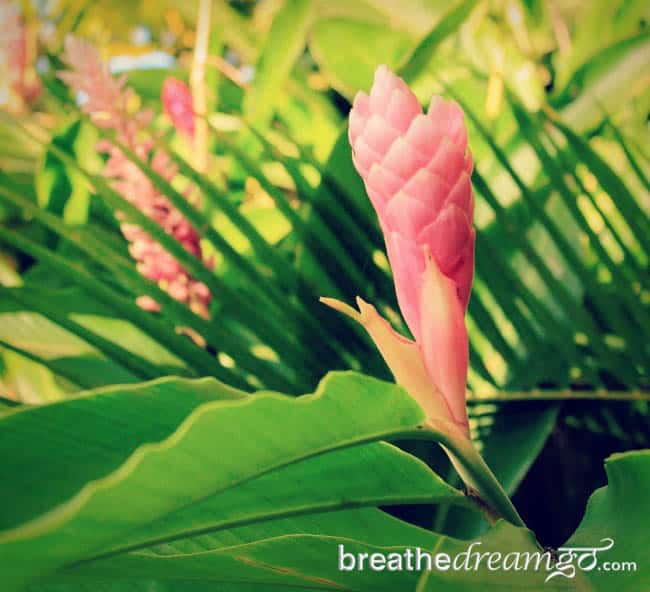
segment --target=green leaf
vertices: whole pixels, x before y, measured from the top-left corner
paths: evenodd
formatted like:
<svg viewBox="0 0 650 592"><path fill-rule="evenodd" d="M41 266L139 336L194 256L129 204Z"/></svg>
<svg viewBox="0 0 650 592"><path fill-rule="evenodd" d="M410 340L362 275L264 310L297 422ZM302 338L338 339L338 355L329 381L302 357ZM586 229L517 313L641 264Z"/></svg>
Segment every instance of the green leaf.
<svg viewBox="0 0 650 592"><path fill-rule="evenodd" d="M134 375L122 368L109 358L99 356L97 350L72 333L49 321L32 308L6 300L0 307L0 338L15 346L50 360L78 367L89 374L89 379L98 381L96 386L133 381ZM84 291L74 288L41 290L41 297L46 297L48 302L58 309L67 311L68 315L85 328L108 340L118 343L126 350L159 367L158 374L183 372L184 362L179 358L171 354L156 341L147 336L132 323L115 317L110 309L92 298ZM34 291L34 287L28 283L25 287L15 290Z"/></svg>
<svg viewBox="0 0 650 592"><path fill-rule="evenodd" d="M419 43L398 70L399 74L405 81L410 82L416 78L424 69L429 63L439 45L450 35L456 31L469 15L476 3L476 0L466 0L451 8Z"/></svg>
<svg viewBox="0 0 650 592"><path fill-rule="evenodd" d="M613 539L613 548L597 552L597 564L588 570L580 569L577 558L573 558L572 565L577 566L575 576L569 577L571 571L564 567L565 575L557 575L542 585L549 572L490 572L485 569L467 574L460 572L432 572L422 578L417 592L439 590L444 583L444 590L482 590L489 585L498 582L499 588L511 590L550 589L587 590L597 592L607 592L614 589L624 592L635 592L646 588L650 578L646 557L647 531L644 521L638 518L650 512L650 503L645 493L650 485L650 450L644 450L612 455L605 463L609 485L598 490L590 497L584 518L575 533L562 546L558 552L562 561L561 548L581 548L608 547L608 542L602 539ZM501 523L481 538L480 551L494 550L526 552L535 550L534 541L506 524ZM611 562L636 562L636 568L623 571L611 570ZM584 560L585 569L592 562ZM610 570L605 568L605 562L609 562Z"/></svg>
<svg viewBox="0 0 650 592"><path fill-rule="evenodd" d="M89 184L74 168L67 167L56 155L49 151L43 156L43 161L35 175L34 182L38 199L38 204L43 208L61 217L69 224L79 225L87 222L90 199ZM82 120L75 120L52 138L52 144L73 154L83 165L96 168L99 159L94 148L97 138L93 128L82 124Z"/></svg>
<svg viewBox="0 0 650 592"><path fill-rule="evenodd" d="M559 324L564 330L571 344L577 331L583 332L587 337L601 367L609 371L624 384L633 384L637 378L630 365L613 352L603 338L603 334L591 312L568 290L566 279L558 274L559 269L566 275L567 271L580 275L591 295L598 298L602 290L597 286L594 270L583 262L576 252L575 242L569 239L559 225L559 221L566 223L572 221L571 211L562 215L551 216L546 206L540 203L538 197L512 166L504 149L500 147L472 110L459 97L455 96L478 131L488 144L498 161L519 189L521 202L525 204L530 215L543 231L542 237L552 239L550 246L556 246L561 253L562 261L554 262L553 272L549 262L549 255L547 251L540 255L540 240L532 241L529 233L523 235L516 231L503 216L505 209L496 198L492 189L478 171L474 172L473 178L474 184L493 210L512 247L527 259L525 270L538 276L542 286L548 287L548 297L544 301L545 305L551 304L562 312L562 320ZM524 127L522 122L522 137L538 146L537 131L529 125ZM522 108L518 107L517 113L527 122L528 118ZM584 357L585 376L591 375L588 362ZM608 309L599 298L599 311ZM557 174L552 180L557 180Z"/></svg>
<svg viewBox="0 0 650 592"><path fill-rule="evenodd" d="M16 589L28 580L71 562L113 547L135 530L167 517L191 504L298 461L333 450L414 431L425 421L421 408L399 387L351 373L334 373L325 378L315 396L294 399L270 393L235 401L217 401L199 407L169 439L159 445L148 445L141 448L117 471L88 485L65 503L29 522L0 534L1 556L8 589ZM39 463L49 456L51 448L45 432L39 439L40 446L35 453ZM218 385L213 389L215 398L232 399L232 390ZM4 496L11 500L17 494L8 478ZM35 474L23 462L19 469L28 475ZM95 424L96 434L112 437ZM97 516L102 516L102 529L96 529ZM240 434L256 434L253 438L242 438ZM156 495L151 495L151 486L157 489ZM117 397L121 389L116 388L112 390ZM164 487L156 487L163 479Z"/></svg>
<svg viewBox="0 0 650 592"><path fill-rule="evenodd" d="M601 538L615 539L614 549L597 552L598 564L593 570L581 569L574 557L575 574L556 564L551 551L542 549L528 530L500 521L480 538L470 541L429 533L370 508L290 518L241 527L122 555L79 564L54 575L32 589L39 592L52 589L47 582L64 584L68 590L85 590L88 584L112 582L120 589L136 590L147 582L168 583L176 590L233 590L260 591L279 588L321 589L393 592L397 590L478 592L487 588L517 591L533 590L606 592L614 587L622 592L635 592L643 588L649 575L645 561L645 528L637 513L650 510L645 492L650 483L650 450L613 455L606 463L609 485L591 496L583 522L563 547L602 547ZM359 569L347 571L339 569L339 544L348 553L402 553L402 571ZM408 570L403 555L405 548L416 548L438 554L448 554L450 563L457 559L460 569ZM606 573L604 561L636 561L636 571ZM490 569L485 556L488 552L499 557L500 564L510 563L510 569ZM526 553L532 554L530 567L525 570ZM564 576L558 573L545 582L552 572L564 571ZM536 556L540 557L539 567L535 568ZM349 556L344 560L347 566L351 565ZM519 560L519 570L512 567Z"/></svg>
<svg viewBox="0 0 650 592"><path fill-rule="evenodd" d="M213 321L206 321L172 298L158 286L142 277L133 267L133 263L115 251L110 240L103 237L95 231L91 234L87 229L70 229L57 218L36 208L33 204L15 192L7 188L0 187L0 195L24 210L26 214L32 215L54 233L66 239L97 264L106 268L110 275L118 278L131 289L134 296L147 294L161 306L161 311L177 327L188 327L192 329L216 350L221 350L233 357L240 366L254 373L263 384L269 387L291 389L293 385L277 373L276 369L253 355L218 324ZM113 383L128 382L128 380L114 380ZM42 312L46 306L34 307ZM84 386L98 386L92 383ZM80 331L71 331L78 335Z"/></svg>
<svg viewBox="0 0 650 592"><path fill-rule="evenodd" d="M312 222L303 219L303 212L297 211L292 207L286 194L273 183L260 164L253 159L231 139L223 136L222 141L229 148L250 174L258 180L263 188L273 199L277 207L291 224L301 242L302 246L310 251L314 256L321 273L326 275L343 290L351 290L351 286L360 285L365 280L359 268L351 262L349 255L343 251L335 234L318 219L314 218ZM324 265L323 260L328 260L328 266Z"/></svg>
<svg viewBox="0 0 650 592"><path fill-rule="evenodd" d="M0 227L0 239L6 241L39 260L76 284L83 287L90 294L104 305L115 311L153 337L164 346L169 346L170 351L182 352L182 357L185 362L192 360L201 366L203 374L214 376L225 376L241 385L241 380L227 369L218 364L214 357L205 352L185 338L176 334L173 328L140 309L132 300L123 296L123 294L89 273L75 262L50 251L16 233ZM182 246L178 242L179 249L184 250Z"/></svg>
<svg viewBox="0 0 650 592"><path fill-rule="evenodd" d="M581 69L592 67L599 68L599 56L601 51L643 31L644 24L647 20L648 8L644 2L631 2L624 0L595 0L580 6L576 19L579 25L575 27L568 52L558 52L555 56L557 75L556 87L563 90Z"/></svg>
<svg viewBox="0 0 650 592"><path fill-rule="evenodd" d="M616 140L623 150L630 165L630 166L635 173L640 182L647 191L650 191L650 181L643 170L637 159L634 155L632 150L622 133L612 122L611 120L607 119L607 126L613 133Z"/></svg>
<svg viewBox="0 0 650 592"><path fill-rule="evenodd" d="M449 2L440 2L440 0L401 0L397 10L394 0L364 0L371 6L384 15L386 19L394 28L410 32L415 37L423 36L429 31L431 27L430 23L435 22L443 16L449 5Z"/></svg>
<svg viewBox="0 0 650 592"><path fill-rule="evenodd" d="M366 570L359 572L339 571L338 566L338 545L343 544L347 550L359 552L397 550L409 546L420 546L424 549L432 548L444 538L397 520L375 509L368 508L305 516L294 519L280 520L218 533L187 542L137 552L79 566L52 579L70 586L79 583L111 580L118 573L130 581L156 580L172 584L192 582L192 590L222 590L221 585L231 583L235 590L315 589L378 591L414 590L419 573L406 571L391 573Z"/></svg>
<svg viewBox="0 0 650 592"><path fill-rule="evenodd" d="M310 50L324 73L337 91L351 100L358 90L368 91L371 86L375 70L379 64L385 64L391 68L397 67L414 45L412 37L406 33L371 23L340 18L318 20L311 31ZM372 47L372 53L368 53L368 47Z"/></svg>
<svg viewBox="0 0 650 592"><path fill-rule="evenodd" d="M625 352L629 359L641 365L646 361L643 353L644 343L643 334L650 334L650 324L640 308L640 303L634 294L630 279L621 270L622 265L614 262L611 256L604 248L600 239L589 225L584 214L577 205L575 197L562 175L562 171L543 144L540 136L535 132L533 120L518 106L513 103L513 109L522 129L551 180L563 205L589 241L590 246L603 268L608 270L620 289L618 299L608 299L603 289L597 284L594 272L579 256L573 243L555 222L548 227L555 244L560 249L568 267L573 269L584 285L599 313L606 322L609 329L624 339L627 347Z"/></svg>
<svg viewBox="0 0 650 592"><path fill-rule="evenodd" d="M0 347L5 349L4 358L5 366L2 370L2 380L12 385L15 396L22 402L35 404L62 398L68 393L77 391L81 388L93 388L112 384L138 382L138 377L102 356L87 343L53 323L38 313L28 313L10 314L2 313L0 318L7 323L7 329L11 332L10 336L0 335ZM62 383L54 377L65 379ZM35 336L28 336L31 329ZM46 351L37 353L41 349Z"/></svg>
<svg viewBox="0 0 650 592"><path fill-rule="evenodd" d="M415 458L386 443L379 442L334 451L287 466L212 496L132 533L117 545L117 549L110 551L111 555L119 553L121 549L142 548L192 538L204 532L211 533L244 525L315 513L337 511L356 507L398 504L416 504L447 503L466 508L473 506L469 498L447 484ZM340 479L340 475L347 475L347 479Z"/></svg>
<svg viewBox="0 0 650 592"><path fill-rule="evenodd" d="M36 310L52 322L79 337L88 344L119 365L141 379L155 379L159 374L157 366L151 363L137 353L127 350L114 340L105 338L96 332L87 328L69 316L67 307L54 305L50 302L36 299L30 290L21 288L8 288L0 287L0 295L9 300L14 300L24 306L29 310Z"/></svg>
<svg viewBox="0 0 650 592"><path fill-rule="evenodd" d="M337 198L337 203L358 226L360 231L364 232L368 240L374 244L376 248L383 250L384 246L383 237L379 228L377 217L367 196L363 182L353 165L351 149L346 127L340 133L322 170L324 188L328 188ZM315 200L323 200L329 198L326 193L322 191L322 195L317 195Z"/></svg>
<svg viewBox="0 0 650 592"><path fill-rule="evenodd" d="M257 63L255 79L251 90L247 93L244 103L244 113L259 125L266 125L273 113L274 108L281 95L282 87L288 76L294 63L303 51L306 44L306 35L312 20L313 0L291 0L286 2L274 18L271 29Z"/></svg>
<svg viewBox="0 0 650 592"><path fill-rule="evenodd" d="M47 406L4 412L0 420L0 451L22 450L4 469L5 490L2 507L26 494L25 500L52 508L46 513L32 506L28 512L36 518L0 533L0 565L10 591L38 577L28 588L36 592L91 589L138 590L140 585L173 586L173 590L266 590L275 587L392 592L396 590L483 590L486 585L495 589L608 590L609 581L598 571L578 571L572 580L558 575L542 585L553 568L549 551L549 567L533 570L492 570L483 562L478 570L387 571L338 569L339 544L348 553L403 553L407 547L448 554L452 559L469 549L470 541L427 532L366 505L444 501L465 505L468 500L433 475L421 462L387 444L368 441L413 432L423 420L422 411L400 388L359 375L343 373L329 375L316 395L294 400L270 392L251 396L225 388L216 381L158 381L133 388L115 387ZM616 455L606 463L611 485L592 496L584 521L566 546L598 547L605 535L616 539L619 553L600 553L600 560L637 561L640 573L618 575L618 590L639 590L645 581L643 526L636 513L650 510L644 491L650 486L650 451ZM501 521L473 542L473 554L543 553L530 532ZM32 487L32 476L45 473L57 486L45 492ZM86 450L65 445L69 442L90 442L97 453L89 458ZM54 442L59 444L62 464L48 466ZM44 424L61 427L33 437ZM37 442L25 459L24 440ZM139 433L143 425L150 425L143 439ZM255 434L255 438L237 438L239 433ZM158 407L167 410L162 416L151 412Z"/></svg>
<svg viewBox="0 0 650 592"><path fill-rule="evenodd" d="M584 517L577 530L563 546L582 547L602 546L602 539L611 538L614 543L612 549L598 554L601 561L636 562L636 569L625 573L596 569L588 574L595 590L607 591L614 589L631 592L646 588L650 580L647 559L647 522L645 518L650 512L650 499L647 493L650 488L650 449L613 454L604 462L609 485L596 491L589 499Z"/></svg>
<svg viewBox="0 0 650 592"><path fill-rule="evenodd" d="M618 176L608 163L591 148L588 142L575 133L571 128L562 124L557 124L571 146L583 163L590 169L604 189L616 202L617 206L623 214L626 222L636 239L647 253L650 253L650 222L645 214L636 198L627 187L622 178Z"/></svg>
<svg viewBox="0 0 650 592"><path fill-rule="evenodd" d="M33 354L24 351L1 339L0 340L0 392L6 392L21 403L38 404L63 398L68 386L61 384L47 367L48 362L42 360ZM62 370L59 375L72 379ZM83 385L83 379L79 382L72 381L76 384ZM73 389L78 387L71 385Z"/></svg>
<svg viewBox="0 0 650 592"><path fill-rule="evenodd" d="M25 407L0 419L0 448L3 452L3 463L0 472L3 483L3 500L12 500L11 507L4 506L0 515L0 527L3 531L35 518L78 493L87 482L103 477L118 468L136 448L147 442L157 442L169 437L185 418L201 404L213 400L216 392L223 398L245 397L243 393L223 387L214 379L189 380L164 378L157 381L82 393L74 398L41 406ZM34 487L34 476L47 483L47 488Z"/></svg>
<svg viewBox="0 0 650 592"><path fill-rule="evenodd" d="M52 579L77 590L90 582L113 581L131 591L131 585L154 581L174 583L174 590L245 590L256 591L295 586L309 590L319 589L373 591L415 590L419 592L441 590L477 592L489 588L500 590L576 590L606 592L614 587L622 592L643 590L648 577L645 561L644 528L635 512L648 510L647 496L643 494L650 482L650 450L612 456L606 463L610 484L591 496L585 518L576 532L563 547L602 547L601 538L617 536L614 549L597 553L598 566L591 570L581 570L574 558L575 575L562 568L566 575L557 574L545 582L551 572L560 570L549 550L541 549L529 531L499 522L484 535L473 541L461 540L426 532L371 509L345 511L276 521L222 532L77 566ZM457 557L471 567L484 553L500 554L499 562L506 563L506 555L518 553L525 562L525 553L540 554L540 567L535 570L535 554L528 569L512 568L516 555L510 555L510 569L489 569L485 555L476 569L434 569L421 574L418 570L409 571L403 559L401 571L357 570L341 571L338 564L339 544L348 553L403 553L406 547L448 554L451 562ZM637 561L637 571L607 573L602 568L605 561ZM49 590L38 585L37 590Z"/></svg>
<svg viewBox="0 0 650 592"><path fill-rule="evenodd" d="M255 206L247 208L242 208L242 215L258 230L260 234L268 243L267 249L276 244L290 232L291 228L290 224L277 208L264 206ZM215 228L232 246L235 250L242 254L250 254L251 248L249 240L225 214L218 212L213 219L213 224Z"/></svg>
<svg viewBox="0 0 650 592"><path fill-rule="evenodd" d="M621 41L601 51L575 73L567 88L567 95L574 97L572 101L561 108L560 113L563 121L578 130L592 129L602 121L606 113L612 111L620 105L621 93L628 93L648 74L648 53L650 49L650 34L645 33L636 37ZM563 96L556 99L561 103Z"/></svg>

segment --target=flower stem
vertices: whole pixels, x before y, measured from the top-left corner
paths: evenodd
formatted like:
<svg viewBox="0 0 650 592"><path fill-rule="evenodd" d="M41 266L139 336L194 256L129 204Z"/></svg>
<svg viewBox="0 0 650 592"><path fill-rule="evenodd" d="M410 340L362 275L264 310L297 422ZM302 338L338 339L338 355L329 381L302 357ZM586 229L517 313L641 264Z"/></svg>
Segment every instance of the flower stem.
<svg viewBox="0 0 650 592"><path fill-rule="evenodd" d="M199 0L196 28L196 39L190 78L190 84L193 101L193 112L203 115L207 113L207 97L205 79L205 69L208 53L212 13L212 0ZM196 118L195 125L194 152L193 150L195 168L202 172L206 171L208 151L208 129L207 122L202 118Z"/></svg>
<svg viewBox="0 0 650 592"><path fill-rule="evenodd" d="M435 433L435 438L442 445L454 467L467 486L469 494L477 498L477 501L484 511L490 522L494 522L496 518L503 518L516 526L525 527L524 522L496 477L477 450L470 438L465 435L460 428L448 422L430 420L427 427Z"/></svg>

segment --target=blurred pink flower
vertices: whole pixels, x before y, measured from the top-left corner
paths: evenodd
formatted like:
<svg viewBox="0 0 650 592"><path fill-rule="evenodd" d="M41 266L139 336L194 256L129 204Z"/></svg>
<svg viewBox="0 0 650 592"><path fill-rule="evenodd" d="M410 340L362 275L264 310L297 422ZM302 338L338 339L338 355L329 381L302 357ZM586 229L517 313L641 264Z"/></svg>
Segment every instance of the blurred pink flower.
<svg viewBox="0 0 650 592"><path fill-rule="evenodd" d="M65 50L61 58L71 70L58 74L72 89L83 97L83 109L99 127L115 130L118 139L140 158L150 163L151 167L166 180L171 181L176 175L176 168L167 154L154 148L152 139L141 139L142 133L153 117L151 112L132 109L137 97L126 85L126 77L114 78L91 43L69 35L65 41ZM101 140L96 149L109 155L102 174L110 179L114 189L183 245L186 250L209 266L212 262L202 254L199 235L189 223L153 185L146 175L109 140ZM174 258L137 225L122 223L121 231L129 243L129 252L137 262L137 269L142 275L155 282L171 296L187 305L198 314L207 318L211 295L205 284L194 280ZM140 296L137 301L142 308L152 311L159 310L159 305L148 296Z"/></svg>
<svg viewBox="0 0 650 592"><path fill-rule="evenodd" d="M401 311L415 339L411 342L394 333L373 307L359 300L360 313L354 313L355 318L364 323L396 377L422 404L430 416L451 420L467 429L465 394L468 359L468 341L464 318L472 283L475 233L472 227L474 201L470 177L473 164L467 145L467 134L462 111L456 103L433 96L427 114L423 113L416 97L405 83L383 65L377 69L370 95L360 92L355 98L349 121L349 135L355 167L363 179L368 194L377 213L384 236ZM351 315L350 308L334 304L338 308ZM404 355L418 359L405 360Z"/></svg>
<svg viewBox="0 0 650 592"><path fill-rule="evenodd" d="M164 110L171 120L175 128L190 139L194 137L195 131L195 126L192 95L186 84L182 81L173 77L168 77L163 84L161 98Z"/></svg>
<svg viewBox="0 0 650 592"><path fill-rule="evenodd" d="M23 110L26 104L33 100L39 95L41 87L40 82L34 68L35 55L35 39L28 29L23 20L20 1L14 0L0 0L0 107L4 108L11 112L18 112Z"/></svg>
<svg viewBox="0 0 650 592"><path fill-rule="evenodd" d="M137 98L133 90L126 86L127 79L125 75L116 78L111 75L107 63L102 60L96 47L91 43L81 38L67 34L64 44L64 51L60 58L70 69L57 75L64 82L78 95L78 99L83 105L83 109L98 127L115 130L122 141L130 146L137 146L137 133L151 122L154 114L149 110L131 112L130 107ZM149 152L141 150L139 156L145 156Z"/></svg>

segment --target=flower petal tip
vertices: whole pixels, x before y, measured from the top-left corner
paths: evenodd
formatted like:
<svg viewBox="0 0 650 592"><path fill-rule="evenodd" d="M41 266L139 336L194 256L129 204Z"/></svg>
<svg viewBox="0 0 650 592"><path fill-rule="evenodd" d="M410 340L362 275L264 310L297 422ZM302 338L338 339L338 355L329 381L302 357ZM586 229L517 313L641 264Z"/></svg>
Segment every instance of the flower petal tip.
<svg viewBox="0 0 650 592"><path fill-rule="evenodd" d="M320 297L319 301L329 307L345 315L358 322L361 322L361 314L351 306L337 299L328 297Z"/></svg>

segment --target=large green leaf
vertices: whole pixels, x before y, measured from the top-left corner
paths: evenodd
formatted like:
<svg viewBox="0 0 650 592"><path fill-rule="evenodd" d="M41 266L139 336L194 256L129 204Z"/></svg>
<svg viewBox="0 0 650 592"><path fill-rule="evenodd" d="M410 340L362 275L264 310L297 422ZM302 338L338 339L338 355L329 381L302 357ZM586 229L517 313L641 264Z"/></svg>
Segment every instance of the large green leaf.
<svg viewBox="0 0 650 592"><path fill-rule="evenodd" d="M650 483L650 450L612 456L606 464L610 484L592 496L583 523L562 548L590 549L608 546L601 538L615 538L614 548L597 552L598 563L589 569L591 561L574 559L575 573L568 569L566 555L558 566L552 552L541 548L529 531L499 522L480 538L470 541L436 535L399 521L373 509L363 509L288 518L214 533L202 537L79 564L50 578L48 582L64 584L73 590L84 590L87 585L112 582L116 590L138 590L136 586L155 581L167 583L175 590L241 590L262 591L294 587L310 590L405 591L477 591L486 589L505 590L553 590L608 591L614 587L622 592L643 590L649 581L644 548L647 538L637 513L648 511L647 496L642 495ZM418 570L414 559L410 571L402 554L402 570L373 570L366 564L363 570L340 570L339 565L340 544L346 553L361 553L403 553L409 547L415 554L415 548L449 556L447 569ZM611 561L636 561L637 571L609 572ZM486 553L496 554L499 564L511 567L499 569L488 565ZM524 568L527 553L532 555L529 569ZM50 586L38 585L35 590L52 590ZM350 568L352 559L347 555L343 563ZM454 560L461 568L452 569ZM541 557L536 568L536 553ZM463 567L477 565L477 569Z"/></svg>
<svg viewBox="0 0 650 592"><path fill-rule="evenodd" d="M58 584L75 591L97 582L114 581L117 590L133 590L147 581L160 581L205 591L229 583L266 591L274 586L363 590L478 590L487 584L501 589L524 590L543 583L549 571L492 571L484 565L476 571L434 570L423 575L416 570L388 571L338 569L339 544L349 553L402 552L409 546L454 556L468 549L468 541L427 532L371 508L379 504L448 502L465 506L469 501L430 472L423 463L389 445L372 440L414 434L423 421L422 411L401 388L356 374L340 373L326 377L316 395L294 399L271 393L243 394L214 381L165 380L130 388L114 387L47 406L6 411L0 418L0 445L6 459L2 508L10 508L20 499L23 522L0 532L0 562L8 590L18 590L31 581L30 590L55 590ZM649 484L648 452L614 456L609 462L610 487L593 498L582 526L566 545L598 547L602 533L609 533L622 543L619 558L641 563L643 530L634 513L647 511L643 492ZM542 552L530 532L501 522L474 542L481 552ZM578 572L575 581L558 575L545 586L549 590L607 590L595 572ZM34 474L58 485L45 492L33 487ZM634 576L634 585L642 585L647 576L642 571ZM43 431L36 440L33 436L44 425L62 427ZM57 445L57 463L47 466Z"/></svg>
<svg viewBox="0 0 650 592"><path fill-rule="evenodd" d="M11 505L1 505L0 527L4 530L35 518L78 493L87 482L103 477L119 467L138 447L147 442L158 442L170 436L187 416L200 404L211 401L217 392L220 398L244 396L233 389L227 389L212 379L187 380L166 378L152 382L88 392L67 400L46 405L23 407L3 417L0 429L0 445L4 458L0 472L3 485L3 499L12 499ZM34 487L35 477L47 483L47 488Z"/></svg>
<svg viewBox="0 0 650 592"><path fill-rule="evenodd" d="M650 504L645 493L650 485L650 449L613 455L605 463L609 483L590 497L584 519L576 531L557 552L560 563L553 569L564 573L557 574L545 584L541 583L550 573L541 574L492 572L484 568L467 576L458 572L432 573L423 577L417 590L481 590L500 579L497 589L515 590L564 588L574 590L607 592L614 589L624 592L633 592L646 589L650 583L650 572L648 568L646 547L648 540L646 524L640 517L650 512ZM510 527L502 523L502 528L495 528L482 539L481 552L489 550L487 540L504 551L534 551L533 541L522 536L517 544L516 533L501 537ZM580 558L584 549L602 548L596 554L597 560L594 564L588 557ZM574 548L576 554L568 563L576 566L575 573L567 566L568 553L565 549ZM633 562L634 566L622 567L621 562ZM609 548L609 541L603 539L613 539L613 547Z"/></svg>
<svg viewBox="0 0 650 592"><path fill-rule="evenodd" d="M218 584L231 583L248 584L252 590L264 591L297 587L309 590L351 590L367 592L384 591L446 590L479 591L490 585L499 590L529 590L542 585L547 573L526 572L512 573L489 572L485 567L477 571L438 571L434 569L423 577L414 558L409 571L403 554L408 548L415 555L414 548L454 557L467 550L468 542L420 531L404 523L389 524L390 519L380 514L368 515L393 536L381 536L387 543L381 544L332 533L342 520L352 524L360 520L357 512L324 518L312 526L327 534L296 534L262 538L253 542L223 547L215 551L205 550L164 556L147 553L131 554L96 565L81 566L76 573L79 579L107 580L118 574L138 580L158 579L185 582L193 580L197 590L223 590ZM480 541L482 547L474 547L474 553L490 550L504 554L515 549L530 552L539 551L530 532L501 523ZM361 553L400 554L402 569L369 569L367 556L363 570L340 570L338 557L341 552L357 555ZM556 581L543 588L553 591L574 589L571 583ZM59 581L75 583L75 576L64 574ZM349 555L343 565L352 566Z"/></svg>
<svg viewBox="0 0 650 592"><path fill-rule="evenodd" d="M215 385L214 396L225 400L200 406L165 443L142 446L118 471L88 485L65 503L30 521L0 534L3 563L9 589L17 588L28 580L68 563L113 547L129 537L134 530L151 524L217 493L298 461L332 450L415 431L425 419L421 408L398 387L355 374L340 373L328 375L314 396L294 399L270 393L232 402L232 389ZM44 433L34 454L39 463L47 462L53 446ZM4 496L9 500L17 495L10 478ZM30 475L35 474L22 463L20 470ZM68 448L62 447L59 454L66 455ZM101 530L96 527L99 516L102 524ZM94 429L102 434L101 423Z"/></svg>
<svg viewBox="0 0 650 592"><path fill-rule="evenodd" d="M417 583L418 573L405 571L392 573L342 571L338 569L338 545L343 544L347 551L359 552L397 550L411 545L430 548L443 541L440 537L392 518L375 509L363 509L302 517L292 520L282 520L215 534L185 545L172 545L167 548L141 551L82 565L63 573L53 580L69 584L110 580L118 573L129 581L158 580L172 584L193 582L196 590L222 590L221 585L229 583L249 589L262 591L293 588L374 591L413 591ZM365 542L364 536L374 542Z"/></svg>
<svg viewBox="0 0 650 592"><path fill-rule="evenodd" d="M564 545L568 547L590 547L598 545L603 539L610 538L614 543L613 548L602 555L602 559L612 562L635 562L637 567L625 573L619 573L615 570L597 569L589 574L596 590L642 590L650 586L650 574L648 570L647 555L648 534L646 517L650 511L650 499L647 494L650 487L650 450L642 450L615 454L606 460L605 467L609 485L598 490L590 497L583 520L576 531Z"/></svg>
<svg viewBox="0 0 650 592"><path fill-rule="evenodd" d="M287 466L205 499L135 532L117 546L118 548L145 547L157 541L177 540L200 533L221 530L239 525L281 519L286 516L325 512L369 505L449 503L466 509L472 503L457 490L448 485L413 457L388 444L380 442L335 451Z"/></svg>

